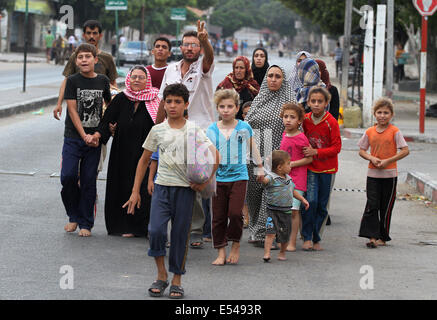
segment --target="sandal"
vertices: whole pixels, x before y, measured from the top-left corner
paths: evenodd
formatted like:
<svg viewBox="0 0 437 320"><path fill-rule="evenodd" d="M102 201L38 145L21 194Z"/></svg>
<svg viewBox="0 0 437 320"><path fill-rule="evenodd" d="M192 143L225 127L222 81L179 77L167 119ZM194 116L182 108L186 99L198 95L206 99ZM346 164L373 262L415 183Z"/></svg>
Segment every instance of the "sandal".
<svg viewBox="0 0 437 320"><path fill-rule="evenodd" d="M167 288L169 284L168 280L165 281L161 280L157 280L153 282L151 286L148 290L150 296L153 297L162 297L166 288ZM153 289L157 289L160 290L159 292L155 292L151 290Z"/></svg>
<svg viewBox="0 0 437 320"><path fill-rule="evenodd" d="M203 249L203 241L195 241L190 243L190 247L194 249ZM196 245L194 244L197 243Z"/></svg>
<svg viewBox="0 0 437 320"><path fill-rule="evenodd" d="M171 285L170 287L170 291L169 298L174 299L180 299L184 298L184 290L181 286ZM176 293L181 295L172 295L172 293L174 294Z"/></svg>

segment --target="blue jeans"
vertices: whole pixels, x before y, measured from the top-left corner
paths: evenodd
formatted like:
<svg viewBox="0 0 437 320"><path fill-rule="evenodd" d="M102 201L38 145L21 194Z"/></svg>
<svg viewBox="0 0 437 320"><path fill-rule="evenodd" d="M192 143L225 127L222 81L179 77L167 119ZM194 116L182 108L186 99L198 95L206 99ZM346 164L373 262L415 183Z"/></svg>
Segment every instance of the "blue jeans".
<svg viewBox="0 0 437 320"><path fill-rule="evenodd" d="M332 180L332 174L322 173L315 173L311 171L308 171L307 180L307 187L306 198L309 203L309 210L302 210L302 229L301 233L304 238L304 241L313 241L313 243L317 243L321 240L319 232L328 213L327 206L329 199Z"/></svg>
<svg viewBox="0 0 437 320"><path fill-rule="evenodd" d="M94 224L94 206L97 192L96 187L97 170L101 154L101 149L100 144L97 148L87 146L85 142L81 139L69 138L65 137L62 153L62 165L60 178L62 186L61 197L67 213L69 217L69 222L74 223L78 223L80 229L86 229L91 230Z"/></svg>
<svg viewBox="0 0 437 320"><path fill-rule="evenodd" d="M195 191L188 187L172 187L155 184L155 188L152 196L150 220L148 227L150 249L148 251L148 255L154 257L166 256L167 230L168 221L171 220L172 225L170 237L169 264L169 271L179 275L185 273L185 265L187 254L187 247L193 212L193 206L195 199Z"/></svg>

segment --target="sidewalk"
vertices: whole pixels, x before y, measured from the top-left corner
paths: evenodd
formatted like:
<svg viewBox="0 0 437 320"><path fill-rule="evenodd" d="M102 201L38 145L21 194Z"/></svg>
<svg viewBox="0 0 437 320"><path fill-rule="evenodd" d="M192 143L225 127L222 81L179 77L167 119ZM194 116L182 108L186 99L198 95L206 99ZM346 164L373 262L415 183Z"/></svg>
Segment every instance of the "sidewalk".
<svg viewBox="0 0 437 320"><path fill-rule="evenodd" d="M22 88L16 88L2 92L2 98L0 101L0 118L7 117L16 114L30 111L53 105L57 103L61 81L52 81L54 82L37 85L26 86L26 92L22 92ZM23 53L0 53L0 62L12 63L23 63ZM31 63L44 63L47 62L43 53L32 53L27 56L27 61ZM120 77L116 80L119 87L124 85L124 77Z"/></svg>

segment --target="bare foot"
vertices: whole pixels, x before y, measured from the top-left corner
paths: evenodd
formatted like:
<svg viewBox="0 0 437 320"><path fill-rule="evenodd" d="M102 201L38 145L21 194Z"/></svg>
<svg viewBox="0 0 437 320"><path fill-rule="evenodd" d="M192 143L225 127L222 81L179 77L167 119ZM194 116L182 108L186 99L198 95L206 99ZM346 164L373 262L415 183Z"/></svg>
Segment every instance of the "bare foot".
<svg viewBox="0 0 437 320"><path fill-rule="evenodd" d="M136 236L133 234L122 234L122 237L127 238L132 238Z"/></svg>
<svg viewBox="0 0 437 320"><path fill-rule="evenodd" d="M227 263L232 264L237 264L239 259L240 253L240 243L238 242L233 242L231 250L227 260L226 261Z"/></svg>
<svg viewBox="0 0 437 320"><path fill-rule="evenodd" d="M221 266L225 265L226 260L225 262L226 257L220 257L220 256L216 258L217 259L213 261L212 264L213 265Z"/></svg>
<svg viewBox="0 0 437 320"><path fill-rule="evenodd" d="M386 242L382 240L380 240L380 239L376 241L377 246L386 246Z"/></svg>
<svg viewBox="0 0 437 320"><path fill-rule="evenodd" d="M313 249L312 241L305 241L303 245L302 246L302 250L309 251Z"/></svg>
<svg viewBox="0 0 437 320"><path fill-rule="evenodd" d="M224 247L222 247L218 249L218 256L215 261L212 262L213 265L221 266L225 265L226 261L226 248Z"/></svg>
<svg viewBox="0 0 437 320"><path fill-rule="evenodd" d="M321 243L315 243L313 246L313 250L318 251L323 251L323 249L320 244Z"/></svg>
<svg viewBox="0 0 437 320"><path fill-rule="evenodd" d="M286 261L287 259L285 255L285 252L279 252L277 260L278 259L280 261Z"/></svg>
<svg viewBox="0 0 437 320"><path fill-rule="evenodd" d="M295 252L296 250L296 246L294 246L290 244L290 245L287 246L286 251L289 252Z"/></svg>
<svg viewBox="0 0 437 320"><path fill-rule="evenodd" d="M68 223L64 226L64 230L67 232L74 232L77 228L78 224L76 223Z"/></svg>
<svg viewBox="0 0 437 320"><path fill-rule="evenodd" d="M91 235L91 231L87 229L81 229L79 233L79 236L82 237L90 237Z"/></svg>

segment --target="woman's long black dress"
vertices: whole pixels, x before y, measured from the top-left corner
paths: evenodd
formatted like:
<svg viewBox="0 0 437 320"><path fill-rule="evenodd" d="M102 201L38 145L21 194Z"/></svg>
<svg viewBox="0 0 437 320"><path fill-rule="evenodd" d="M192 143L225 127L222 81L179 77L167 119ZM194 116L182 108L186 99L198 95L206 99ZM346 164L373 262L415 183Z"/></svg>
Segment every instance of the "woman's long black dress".
<svg viewBox="0 0 437 320"><path fill-rule="evenodd" d="M115 134L113 138L108 165L105 204L105 219L107 231L109 235L133 234L139 237L143 237L147 236L147 230L150 214L150 197L147 191L147 183L148 171L141 187L141 208L135 208L135 215L127 215L127 208L123 209L122 206L130 197L134 181L137 164L143 152L142 146L149 132L154 124L147 110L144 102L140 102L135 113L134 111L134 102L130 101L123 93L119 93L112 101L105 112L104 116L98 130L102 136L101 140L105 144L109 139L110 135L109 128L109 123L117 123Z"/></svg>

